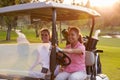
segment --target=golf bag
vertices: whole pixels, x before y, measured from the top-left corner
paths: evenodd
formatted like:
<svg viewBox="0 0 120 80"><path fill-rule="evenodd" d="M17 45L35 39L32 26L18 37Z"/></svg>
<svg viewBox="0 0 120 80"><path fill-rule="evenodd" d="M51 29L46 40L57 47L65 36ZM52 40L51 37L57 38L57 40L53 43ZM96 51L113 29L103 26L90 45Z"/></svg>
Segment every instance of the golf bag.
<svg viewBox="0 0 120 80"><path fill-rule="evenodd" d="M91 38L90 37L89 43L85 43L86 49L87 50L86 55L86 69L88 77L88 80L109 80L109 78L104 74L102 74L102 67L100 59L100 57L99 53L103 53L103 50L97 50L96 47L98 40L99 39ZM89 39L89 37L86 38Z"/></svg>

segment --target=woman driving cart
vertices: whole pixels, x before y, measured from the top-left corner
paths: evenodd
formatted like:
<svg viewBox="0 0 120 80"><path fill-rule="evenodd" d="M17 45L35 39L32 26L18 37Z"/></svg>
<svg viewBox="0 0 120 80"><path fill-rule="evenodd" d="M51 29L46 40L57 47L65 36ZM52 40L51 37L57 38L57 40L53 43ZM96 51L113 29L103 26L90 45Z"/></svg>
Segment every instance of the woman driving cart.
<svg viewBox="0 0 120 80"><path fill-rule="evenodd" d="M56 80L68 80L66 79L71 80L83 80L85 79L87 75L86 75L85 60L85 48L82 42L82 37L81 33L79 36L79 29L75 28L77 27L73 27L69 29L68 34L68 39L70 43L70 44L67 45L65 49L56 48L59 50L65 53L69 56L71 60L71 64L69 65L64 67L63 71L58 74L55 79ZM78 40L80 37L80 41Z"/></svg>

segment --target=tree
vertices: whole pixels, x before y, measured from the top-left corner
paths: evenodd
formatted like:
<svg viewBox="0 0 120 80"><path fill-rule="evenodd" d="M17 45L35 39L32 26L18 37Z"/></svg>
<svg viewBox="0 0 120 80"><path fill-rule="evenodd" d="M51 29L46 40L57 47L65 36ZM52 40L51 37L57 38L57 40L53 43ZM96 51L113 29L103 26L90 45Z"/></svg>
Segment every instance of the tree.
<svg viewBox="0 0 120 80"><path fill-rule="evenodd" d="M3 7L13 5L15 4L15 0L0 0L0 7Z"/></svg>
<svg viewBox="0 0 120 80"><path fill-rule="evenodd" d="M1 29L5 26L5 22L2 15L1 17L0 15L0 29Z"/></svg>
<svg viewBox="0 0 120 80"><path fill-rule="evenodd" d="M52 1L58 3L63 3L65 1L63 0L44 0L45 2ZM40 0L31 0L31 3L36 2L40 2Z"/></svg>
<svg viewBox="0 0 120 80"><path fill-rule="evenodd" d="M101 26L106 27L111 27L112 30L114 26L119 26L120 24L120 13L119 15L120 11L120 1L118 0L118 3L117 1L114 5L110 6L102 7L97 7L95 8L101 15L102 20L101 18L102 22L103 20L103 25ZM101 22L100 20L99 22Z"/></svg>
<svg viewBox="0 0 120 80"><path fill-rule="evenodd" d="M14 18L13 18L9 16L4 16L3 18L5 21L6 25L8 29L7 30L6 40L10 40L10 35L12 27L13 25L14 27L13 22L14 24ZM0 7L4 7L8 6L13 5L15 4L15 0L0 0Z"/></svg>
<svg viewBox="0 0 120 80"><path fill-rule="evenodd" d="M31 2L33 0L15 0L15 4L22 4Z"/></svg>
<svg viewBox="0 0 120 80"><path fill-rule="evenodd" d="M5 22L7 27L7 31L6 40L10 40L11 30L11 29L16 27L17 25L17 21L16 23L17 19L17 16L12 17L14 16L4 16L3 18ZM21 4L30 2L32 0L0 0L0 7L4 7L17 4Z"/></svg>
<svg viewBox="0 0 120 80"><path fill-rule="evenodd" d="M85 6L86 7L90 8L91 7L90 0L87 0L87 2Z"/></svg>
<svg viewBox="0 0 120 80"><path fill-rule="evenodd" d="M29 27L30 28L34 28L35 29L36 37L39 37L39 30L43 28L48 28L49 29L51 25L51 22L43 21L42 21L39 19L34 19L33 18L32 23Z"/></svg>

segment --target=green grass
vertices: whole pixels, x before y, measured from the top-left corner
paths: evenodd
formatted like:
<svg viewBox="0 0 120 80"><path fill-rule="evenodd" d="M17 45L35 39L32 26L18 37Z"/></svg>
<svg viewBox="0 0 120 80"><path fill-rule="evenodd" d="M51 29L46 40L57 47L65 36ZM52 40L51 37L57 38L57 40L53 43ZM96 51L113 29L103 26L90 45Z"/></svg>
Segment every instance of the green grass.
<svg viewBox="0 0 120 80"><path fill-rule="evenodd" d="M120 80L120 39L114 38L109 39L101 38L100 37L97 48L100 49L104 50L104 53L99 54L101 55L102 70L103 72L104 73L109 76L110 80ZM5 41L6 36L5 38L6 32L4 31L0 31L0 44L5 43L16 43L16 40L17 36L13 30L11 36L11 41ZM28 30L26 29L24 30L23 31L23 32L26 36L29 41L34 43L36 42L40 42L39 38L37 38L35 37L35 33L33 29ZM64 47L65 46L65 42L64 42L60 44L60 47ZM87 29L84 33L82 30L83 35L86 35L88 33Z"/></svg>
<svg viewBox="0 0 120 80"><path fill-rule="evenodd" d="M99 42L98 43L98 47L97 45L98 49L100 49L104 50L104 53L99 54L101 55L102 69L103 73L107 74L109 76L110 80L120 80L120 39L114 38L108 39L102 38L101 37Z"/></svg>
<svg viewBox="0 0 120 80"><path fill-rule="evenodd" d="M103 73L107 74L109 76L110 80L120 80L120 75L119 77L120 73L120 47L105 46L99 46L99 48L104 50L104 54L103 52L101 55L102 69Z"/></svg>
<svg viewBox="0 0 120 80"><path fill-rule="evenodd" d="M11 35L11 40L10 41L6 41L6 31L0 30L0 44L5 43L5 44L8 43L17 43L17 35L14 30L13 32L12 30ZM29 29L24 29L23 32L26 36L26 37L31 43L35 43L40 42L40 39L38 38L36 38L34 29L31 29L27 30Z"/></svg>
<svg viewBox="0 0 120 80"><path fill-rule="evenodd" d="M116 47L120 47L120 39L116 38L109 38L111 39L107 38L100 38L98 44L98 45L103 46L107 46L111 47L109 46Z"/></svg>
<svg viewBox="0 0 120 80"><path fill-rule="evenodd" d="M36 37L34 29L31 29L27 30L29 29L24 29L23 32L26 36L28 40L32 43L35 43L40 42L39 36L37 39Z"/></svg>
<svg viewBox="0 0 120 80"><path fill-rule="evenodd" d="M0 30L0 44L3 43L16 43L17 33L16 35L14 31L11 32L11 40L10 41L6 41L6 31Z"/></svg>

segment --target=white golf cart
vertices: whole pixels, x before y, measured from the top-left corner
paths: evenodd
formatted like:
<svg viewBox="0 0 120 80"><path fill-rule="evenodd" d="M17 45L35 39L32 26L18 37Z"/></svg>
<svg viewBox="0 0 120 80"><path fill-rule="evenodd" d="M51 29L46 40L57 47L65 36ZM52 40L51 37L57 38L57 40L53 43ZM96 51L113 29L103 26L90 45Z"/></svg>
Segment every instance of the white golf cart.
<svg viewBox="0 0 120 80"><path fill-rule="evenodd" d="M41 2L37 3L30 3L17 5L6 7L0 8L0 16L12 16L25 15L29 15L32 17L30 18L40 19L44 21L51 21L52 23L52 46L55 46L56 42L57 43L56 26L56 21L66 21L73 20L86 19L90 18L92 22L91 29L90 33L88 38L87 38L88 40L85 46L86 46L86 65L88 77L87 76L86 80L109 80L107 76L101 73L101 67L97 67L99 66L97 64L101 65L100 64L98 57L98 52L102 52L101 50L97 50L96 47L97 41L99 40L92 38L92 36L93 32L95 23L95 17L99 17L101 15L95 11L94 10L83 7L71 5L62 4L58 3L51 2L49 3L44 2ZM54 73L56 66L56 47L52 47L50 58L50 66L51 76L50 80L54 80ZM3 79L14 80L18 79L27 80L41 80L38 78L33 78L29 76L17 75L11 75L11 76L7 74L7 75L0 73L1 74L0 78ZM14 47L13 51L11 52L16 52L16 47L13 45L4 45L4 50L6 46L10 48L7 48L12 50L13 49L9 47ZM29 44L31 51L36 46L32 44L30 46ZM3 45L0 45L0 50L3 50ZM0 54L4 54L6 53L5 50ZM65 57L67 57L66 54ZM68 65L67 62L66 65ZM27 49L29 48L24 48Z"/></svg>

